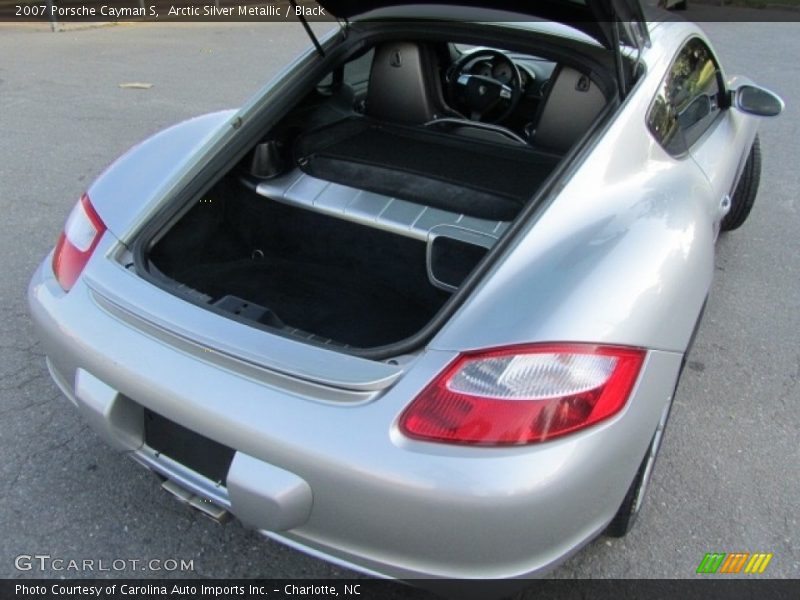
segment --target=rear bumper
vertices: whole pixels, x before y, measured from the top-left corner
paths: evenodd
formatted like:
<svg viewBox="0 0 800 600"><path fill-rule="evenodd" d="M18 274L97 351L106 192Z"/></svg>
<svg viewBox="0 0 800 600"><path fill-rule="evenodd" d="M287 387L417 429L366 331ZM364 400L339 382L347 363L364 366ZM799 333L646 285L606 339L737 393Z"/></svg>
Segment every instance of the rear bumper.
<svg viewBox="0 0 800 600"><path fill-rule="evenodd" d="M550 569L597 535L613 517L639 464L665 401L672 391L681 356L664 352L650 352L631 404L618 417L581 434L526 448L484 449L422 443L403 438L395 423L404 406L455 356L452 352L425 350L392 386L380 392L364 392L357 402L324 401L326 389L317 385L313 397L291 382L231 368L210 351L206 359L129 324L105 309L82 277L68 295L55 283L47 259L34 275L29 288L29 301L35 327L44 347L53 378L97 432L118 449L198 495L230 510L247 524L275 538L318 557L374 575L402 578L448 577L459 578L528 577ZM202 435L237 450L224 487L149 449L144 441L142 415L145 407Z"/></svg>

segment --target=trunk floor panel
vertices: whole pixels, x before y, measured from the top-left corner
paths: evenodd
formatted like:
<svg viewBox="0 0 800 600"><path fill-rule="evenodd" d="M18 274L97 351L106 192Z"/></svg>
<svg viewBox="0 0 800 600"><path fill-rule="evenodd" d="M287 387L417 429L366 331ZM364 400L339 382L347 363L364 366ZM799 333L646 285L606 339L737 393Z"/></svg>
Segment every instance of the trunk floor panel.
<svg viewBox="0 0 800 600"><path fill-rule="evenodd" d="M387 344L411 335L424 326L441 306L441 302L426 303L410 298L376 278L371 278L361 270L341 265L301 263L275 257L260 259L245 259L224 262L198 264L177 274L175 278L188 286L211 296L216 300L226 295L234 295L269 309L286 325L354 347L373 347Z"/></svg>

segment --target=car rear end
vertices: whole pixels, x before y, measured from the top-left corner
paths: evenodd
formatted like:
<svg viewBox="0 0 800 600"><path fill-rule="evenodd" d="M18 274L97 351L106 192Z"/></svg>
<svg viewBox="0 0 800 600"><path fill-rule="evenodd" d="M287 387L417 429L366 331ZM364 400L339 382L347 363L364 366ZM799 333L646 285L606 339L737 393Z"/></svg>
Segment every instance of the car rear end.
<svg viewBox="0 0 800 600"><path fill-rule="evenodd" d="M620 216L638 211L638 197L623 185L608 209L599 202L584 204L579 219L567 201L584 202L585 190L598 188L589 166L580 189L561 188L561 212L548 207L549 223L573 228L522 229L468 299L429 340L397 355L373 359L262 329L206 309L143 278L134 267L129 245L132 232L157 211L157 200L119 226L94 205L91 194L105 192L104 208L121 188L112 172L80 202L54 255L45 258L29 286L29 305L54 380L94 429L116 449L161 475L174 495L222 521L229 513L263 533L318 557L371 574L399 578L489 578L534 576L553 567L602 532L613 518L633 480L679 371L683 352L653 342L653 326L622 329L614 324L633 315L633 300L601 319L591 312L607 305L621 307L619 289L629 290L632 279L617 277L636 239L615 230L614 245L606 245L607 212L618 202ZM645 260L671 230L656 218L640 262L650 272L670 274L690 255L654 254L665 266ZM477 323L496 344L474 344L469 333ZM555 314L535 310L523 298L537 298ZM661 306L654 304L632 316L643 322ZM632 101L624 108L627 120L641 117ZM596 277L605 277L605 294L597 294ZM632 160L616 177L641 168ZM532 282L519 276L537 272L545 276ZM493 310L514 305L500 320ZM616 133L630 128L619 118ZM658 326L676 329L674 320ZM478 310L468 310L475 295ZM668 292L657 300L669 304Z"/></svg>
<svg viewBox="0 0 800 600"><path fill-rule="evenodd" d="M435 342L413 354L378 362L271 334L201 309L146 282L126 266L127 249L92 216L90 199L84 198L64 237L85 246L93 228L74 222L83 219L95 227L92 250L71 286L52 269L53 257L47 257L35 274L28 291L32 314L54 380L91 425L111 445L174 483L169 487L186 501L219 516L229 511L246 524L307 552L367 572L396 577L507 577L534 574L558 562L599 533L611 519L641 458L636 450L645 446L649 433L640 426L652 419L652 407L670 386L675 354L649 351L617 414L581 431L530 444L438 440L407 424L409 407L463 355L458 351L435 350Z"/></svg>

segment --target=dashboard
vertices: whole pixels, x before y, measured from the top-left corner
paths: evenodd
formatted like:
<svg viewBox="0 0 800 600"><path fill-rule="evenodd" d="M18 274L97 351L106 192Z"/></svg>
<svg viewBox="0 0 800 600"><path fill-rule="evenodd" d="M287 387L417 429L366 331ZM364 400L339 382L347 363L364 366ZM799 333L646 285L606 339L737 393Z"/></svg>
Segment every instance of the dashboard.
<svg viewBox="0 0 800 600"><path fill-rule="evenodd" d="M513 88L517 85L514 68L519 72L520 90L513 109L499 119L491 120L521 134L531 127L536 117L538 106L546 93L548 85L557 65L554 61L531 55L508 52L482 47L466 47L456 46L457 56L447 76L447 83L452 84L453 79L466 75L484 77ZM457 109L463 109L463 106L453 106Z"/></svg>
<svg viewBox="0 0 800 600"><path fill-rule="evenodd" d="M497 64L489 60L480 60L468 71L471 73L491 77L505 83L511 82L513 75L512 69L508 63L501 62ZM530 77L524 69L520 69L520 73L523 79L523 87L527 87L527 82Z"/></svg>
<svg viewBox="0 0 800 600"><path fill-rule="evenodd" d="M523 94L541 97L546 89L546 85L556 67L556 63L548 60L528 55L504 53L517 67L522 80ZM478 56L475 61L468 62L465 67L465 71L473 74L491 77L505 84L511 83L513 74L508 62L484 59Z"/></svg>

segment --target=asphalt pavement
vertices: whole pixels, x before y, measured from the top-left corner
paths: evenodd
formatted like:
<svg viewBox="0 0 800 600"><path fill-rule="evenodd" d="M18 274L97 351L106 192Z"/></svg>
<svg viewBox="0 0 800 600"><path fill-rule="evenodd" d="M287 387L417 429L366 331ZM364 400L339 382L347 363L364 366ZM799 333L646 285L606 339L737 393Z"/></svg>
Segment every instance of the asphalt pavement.
<svg viewBox="0 0 800 600"><path fill-rule="evenodd" d="M15 568L15 557L35 553L80 560L151 559L193 560L194 575L205 577L346 577L352 573L265 539L234 522L222 527L183 507L160 490L156 478L128 459L109 450L62 397L47 375L40 346L33 338L24 292L32 271L53 245L71 207L84 189L118 155L143 138L181 119L241 104L309 42L299 24L147 24L75 29L53 34L46 26L0 27L0 256L3 260L0 311L0 577L90 576L94 573ZM740 72L777 91L788 103L782 118L762 123L763 172L758 201L746 226L720 239L714 286L703 323L682 382L648 499L634 531L623 540L598 539L556 570L550 577L692 578L705 552L773 552L766 576L799 578L798 499L800 495L800 289L798 140L800 136L800 23L705 23L729 76ZM127 567L109 575L136 577L187 576L188 572L143 571ZM123 89L120 83L152 83L150 89ZM413 590L397 590L397 597L416 597Z"/></svg>

